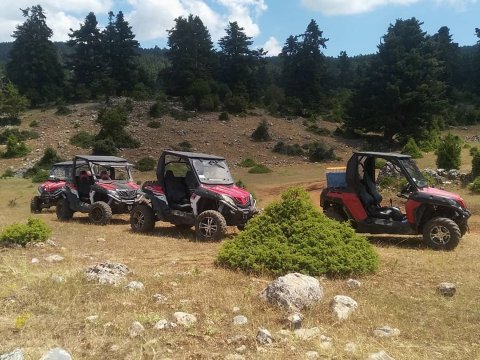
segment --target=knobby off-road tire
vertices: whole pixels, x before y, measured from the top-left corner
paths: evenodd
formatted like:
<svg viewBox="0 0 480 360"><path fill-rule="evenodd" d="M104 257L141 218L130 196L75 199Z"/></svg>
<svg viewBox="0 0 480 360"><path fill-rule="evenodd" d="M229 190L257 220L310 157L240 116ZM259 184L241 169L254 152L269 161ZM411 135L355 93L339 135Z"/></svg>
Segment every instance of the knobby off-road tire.
<svg viewBox="0 0 480 360"><path fill-rule="evenodd" d="M130 219L131 229L135 232L149 232L153 230L155 225L155 215L153 209L149 206L145 204L141 204L134 207L131 211L130 215Z"/></svg>
<svg viewBox="0 0 480 360"><path fill-rule="evenodd" d="M31 213L41 213L42 210L41 205L41 200L39 196L34 196L31 200L30 205L30 209Z"/></svg>
<svg viewBox="0 0 480 360"><path fill-rule="evenodd" d="M96 225L107 225L111 221L112 215L112 210L110 206L106 203L102 201L98 201L93 203L90 207L89 212L89 218L90 222Z"/></svg>
<svg viewBox="0 0 480 360"><path fill-rule="evenodd" d="M227 227L226 221L222 214L217 211L213 210L206 210L198 215L196 219L195 228L197 239L202 240L221 240L225 235Z"/></svg>
<svg viewBox="0 0 480 360"><path fill-rule="evenodd" d="M70 209L67 199L62 198L57 201L56 208L56 213L58 220L63 221L67 221L73 218L74 211Z"/></svg>
<svg viewBox="0 0 480 360"><path fill-rule="evenodd" d="M448 218L436 217L427 222L424 227L423 232L423 237L425 244L432 248L436 250L453 250L458 244L462 235L459 226L452 220Z"/></svg>
<svg viewBox="0 0 480 360"><path fill-rule="evenodd" d="M336 207L331 206L323 210L324 215L329 218L337 221L342 222L346 221L346 219L343 213L343 210L340 209Z"/></svg>
<svg viewBox="0 0 480 360"><path fill-rule="evenodd" d="M466 234L469 228L468 229L468 225L466 221L464 222L462 222L457 224L459 227L461 234L462 237Z"/></svg>

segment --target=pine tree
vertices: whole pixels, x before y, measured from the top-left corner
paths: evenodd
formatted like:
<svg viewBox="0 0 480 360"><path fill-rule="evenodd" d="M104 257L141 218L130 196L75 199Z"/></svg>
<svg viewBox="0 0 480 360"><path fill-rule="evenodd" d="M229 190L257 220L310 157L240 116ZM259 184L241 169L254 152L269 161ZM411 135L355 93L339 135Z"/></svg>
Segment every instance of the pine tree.
<svg viewBox="0 0 480 360"><path fill-rule="evenodd" d="M26 9L21 10L23 15L26 19L23 24L18 25L12 36L15 39L10 54L10 59L6 65L7 76L16 86L22 94L26 95L31 101L33 105L55 100L62 96L63 82L64 77L56 49L50 39L53 34L52 30L47 26L45 13L40 5L36 5Z"/></svg>
<svg viewBox="0 0 480 360"><path fill-rule="evenodd" d="M0 89L0 114L6 114L9 119L18 119L21 112L25 111L28 105L28 99L20 94L18 90L11 82L7 82L3 88L4 89Z"/></svg>
<svg viewBox="0 0 480 360"><path fill-rule="evenodd" d="M459 84L459 51L458 44L452 41L452 36L448 27L444 26L439 29L437 33L432 36L432 40L433 50L437 59L442 67L440 76L440 80L445 81L447 95L451 95L452 89Z"/></svg>
<svg viewBox="0 0 480 360"><path fill-rule="evenodd" d="M75 92L78 98L96 98L101 90L101 83L104 76L104 59L102 53L101 35L94 12L90 12L86 17L84 22L77 31L70 29L71 33L69 35L70 39L67 43L74 51L70 58L68 64L73 73L71 81Z"/></svg>

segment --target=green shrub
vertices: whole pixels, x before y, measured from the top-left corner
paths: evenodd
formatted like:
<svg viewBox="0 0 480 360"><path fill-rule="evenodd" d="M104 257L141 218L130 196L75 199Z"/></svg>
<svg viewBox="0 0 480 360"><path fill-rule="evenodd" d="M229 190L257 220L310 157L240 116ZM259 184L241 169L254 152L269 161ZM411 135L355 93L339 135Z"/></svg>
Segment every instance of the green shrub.
<svg viewBox="0 0 480 360"><path fill-rule="evenodd" d="M19 244L17 245L25 246L29 243L41 242L46 241L51 234L51 231L46 224L42 220L31 217L29 217L26 224L19 223L15 223L8 226L1 231L0 236L0 244L5 246L6 245Z"/></svg>
<svg viewBox="0 0 480 360"><path fill-rule="evenodd" d="M63 161L63 160L52 147L47 147L44 151L44 153L41 159L37 162L37 166L43 169L50 169L51 166L55 163Z"/></svg>
<svg viewBox="0 0 480 360"><path fill-rule="evenodd" d="M39 122L36 120L32 120L29 124L30 127L37 127L39 126Z"/></svg>
<svg viewBox="0 0 480 360"><path fill-rule="evenodd" d="M169 112L168 104L163 102L157 101L150 107L149 112L150 117L159 118L165 115Z"/></svg>
<svg viewBox="0 0 480 360"><path fill-rule="evenodd" d="M323 136L327 136L331 135L331 133L329 129L319 127L317 124L309 124L306 128L306 130L313 133L317 135Z"/></svg>
<svg viewBox="0 0 480 360"><path fill-rule="evenodd" d="M469 153L472 157L477 153L478 153L478 147L474 146L470 148Z"/></svg>
<svg viewBox="0 0 480 360"><path fill-rule="evenodd" d="M291 145L290 144L286 144L282 141L278 141L280 142L277 142L272 151L276 153L278 153L291 156L299 156L304 154L303 150L299 144L295 144Z"/></svg>
<svg viewBox="0 0 480 360"><path fill-rule="evenodd" d="M476 193L480 193L480 176L477 176L471 184L469 184L469 188L472 192Z"/></svg>
<svg viewBox="0 0 480 360"><path fill-rule="evenodd" d="M384 159L380 158L375 158L375 169L382 169L387 163L388 162Z"/></svg>
<svg viewBox="0 0 480 360"><path fill-rule="evenodd" d="M272 203L261 213L248 222L246 228L232 241L225 242L221 248L217 257L216 263L221 266L250 273L280 275L292 272L298 272L314 276L325 274L336 276L341 276L370 273L376 270L378 265L378 257L373 248L364 236L358 234L346 223L341 223L327 218L313 206L306 191L298 188L287 190L282 196L281 201Z"/></svg>
<svg viewBox="0 0 480 360"><path fill-rule="evenodd" d="M252 159L250 158L244 158L239 164L239 166L243 167L247 167L248 168L253 167L258 164Z"/></svg>
<svg viewBox="0 0 480 360"><path fill-rule="evenodd" d="M14 136L18 141L23 141L31 139L35 139L39 138L39 134L35 131L22 130L9 128L0 133L0 144L6 144L8 139L10 136Z"/></svg>
<svg viewBox="0 0 480 360"><path fill-rule="evenodd" d="M250 168L248 172L254 174L261 174L268 173L272 172L272 170L266 166L262 164L257 164Z"/></svg>
<svg viewBox="0 0 480 360"><path fill-rule="evenodd" d="M83 131L81 131L71 137L69 141L72 145L80 147L84 149L87 149L92 147L95 140L95 136L88 133L89 132Z"/></svg>
<svg viewBox="0 0 480 360"><path fill-rule="evenodd" d="M12 169L9 169L5 170L3 174L0 177L0 179L4 179L12 177L14 177L15 174Z"/></svg>
<svg viewBox="0 0 480 360"><path fill-rule="evenodd" d="M0 126L17 126L21 124L21 119L18 117L14 117L6 116L8 117L4 117L0 118Z"/></svg>
<svg viewBox="0 0 480 360"><path fill-rule="evenodd" d="M235 185L241 188L246 189L246 186L240 178L238 181L236 181Z"/></svg>
<svg viewBox="0 0 480 360"><path fill-rule="evenodd" d="M227 121L229 120L229 116L227 112L223 112L221 113L220 113L218 118L219 118L220 121Z"/></svg>
<svg viewBox="0 0 480 360"><path fill-rule="evenodd" d="M248 100L246 94L245 96L241 95L231 95L233 96L228 96L225 100L225 106L228 111L235 114L235 113L239 113L246 112L248 107Z"/></svg>
<svg viewBox="0 0 480 360"><path fill-rule="evenodd" d="M110 138L111 140L117 148L135 148L140 146L140 142L133 138L126 132L124 128L128 123L128 119L127 114L123 108L123 107L103 108L99 113L97 121L103 126L95 138L97 140L102 140Z"/></svg>
<svg viewBox="0 0 480 360"><path fill-rule="evenodd" d="M134 103L132 99L128 98L129 99L126 99L124 104L123 106L125 110L125 111L129 113L133 111L134 107Z"/></svg>
<svg viewBox="0 0 480 360"><path fill-rule="evenodd" d="M72 113L73 111L66 106L65 104L61 103L57 106L57 109L55 113L55 115L60 115L60 116L64 115L68 115Z"/></svg>
<svg viewBox="0 0 480 360"><path fill-rule="evenodd" d="M44 182L48 179L49 175L49 171L42 169L38 169L38 170L32 177L32 182L35 183L40 183Z"/></svg>
<svg viewBox="0 0 480 360"><path fill-rule="evenodd" d="M473 178L478 178L476 177L480 176L480 153L478 152L477 152L473 155L472 162L472 169L471 174Z"/></svg>
<svg viewBox="0 0 480 360"><path fill-rule="evenodd" d="M160 128L161 126L161 122L156 120L152 120L147 123L147 127L152 128Z"/></svg>
<svg viewBox="0 0 480 360"><path fill-rule="evenodd" d="M455 136L449 133L448 135L441 139L437 151L437 158L436 163L438 168L447 169L459 169L461 162L460 154L461 156L461 139L457 136Z"/></svg>
<svg viewBox="0 0 480 360"><path fill-rule="evenodd" d="M15 158L24 156L30 153L31 149L27 147L25 143L23 141L19 141L14 135L10 135L7 140L7 144L5 152L1 154L3 158Z"/></svg>
<svg viewBox="0 0 480 360"><path fill-rule="evenodd" d="M402 153L405 154L409 155L413 158L415 159L422 158L423 156L420 149L413 138L409 137L409 138L402 150Z"/></svg>
<svg viewBox="0 0 480 360"><path fill-rule="evenodd" d="M178 144L179 151L191 151L192 147L191 143L187 141L183 141Z"/></svg>
<svg viewBox="0 0 480 360"><path fill-rule="evenodd" d="M264 120L259 123L257 127L251 135L252 139L255 141L259 142L263 141L267 141L271 139L271 137L269 133L269 127L266 121Z"/></svg>
<svg viewBox="0 0 480 360"><path fill-rule="evenodd" d="M171 116L176 120L183 121L187 121L190 117L189 113L188 112L176 109L171 109L170 112L170 116Z"/></svg>
<svg viewBox="0 0 480 360"><path fill-rule="evenodd" d="M156 164L156 160L151 157L145 157L137 161L136 166L137 169L142 172L154 170Z"/></svg>
<svg viewBox="0 0 480 360"><path fill-rule="evenodd" d="M92 152L95 155L115 155L119 152L114 142L111 138L107 138L105 139L97 140L93 143L93 147Z"/></svg>
<svg viewBox="0 0 480 360"><path fill-rule="evenodd" d="M336 158L333 148L329 148L322 143L316 142L305 145L307 146L309 159L312 162L320 162L328 160L335 160Z"/></svg>

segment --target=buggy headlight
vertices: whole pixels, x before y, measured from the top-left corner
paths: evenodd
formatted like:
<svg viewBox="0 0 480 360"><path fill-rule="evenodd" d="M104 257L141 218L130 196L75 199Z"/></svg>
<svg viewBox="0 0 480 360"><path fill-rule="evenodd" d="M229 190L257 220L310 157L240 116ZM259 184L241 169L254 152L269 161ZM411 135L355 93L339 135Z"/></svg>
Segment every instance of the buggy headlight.
<svg viewBox="0 0 480 360"><path fill-rule="evenodd" d="M226 195L221 195L223 200L231 205L235 206L236 205L233 199L230 197Z"/></svg>

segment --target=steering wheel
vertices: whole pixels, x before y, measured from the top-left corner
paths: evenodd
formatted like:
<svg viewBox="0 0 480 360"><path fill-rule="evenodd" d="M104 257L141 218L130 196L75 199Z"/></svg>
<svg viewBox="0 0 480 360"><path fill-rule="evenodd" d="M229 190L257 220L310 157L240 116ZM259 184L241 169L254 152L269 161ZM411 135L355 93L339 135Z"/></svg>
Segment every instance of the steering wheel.
<svg viewBox="0 0 480 360"><path fill-rule="evenodd" d="M404 198L408 198L410 193L413 192L413 188L411 184L409 182L402 187L400 191L397 195L398 196Z"/></svg>

